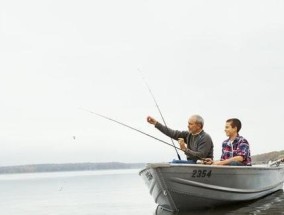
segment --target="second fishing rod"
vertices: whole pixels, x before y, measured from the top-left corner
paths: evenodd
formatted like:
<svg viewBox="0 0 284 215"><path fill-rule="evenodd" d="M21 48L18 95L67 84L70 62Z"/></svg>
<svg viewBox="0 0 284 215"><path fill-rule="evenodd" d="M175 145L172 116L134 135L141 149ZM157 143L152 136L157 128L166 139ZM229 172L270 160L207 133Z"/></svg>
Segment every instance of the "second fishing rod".
<svg viewBox="0 0 284 215"><path fill-rule="evenodd" d="M162 119L164 124L166 127L166 128L168 132L168 128L162 113L156 100L148 84L144 78L143 79L142 73L140 69L137 70L141 73L141 75L143 80L147 88L153 99L155 104ZM178 159L181 160L181 158L177 150L177 148L174 143L173 139L171 137L171 140L172 144L175 149Z"/></svg>

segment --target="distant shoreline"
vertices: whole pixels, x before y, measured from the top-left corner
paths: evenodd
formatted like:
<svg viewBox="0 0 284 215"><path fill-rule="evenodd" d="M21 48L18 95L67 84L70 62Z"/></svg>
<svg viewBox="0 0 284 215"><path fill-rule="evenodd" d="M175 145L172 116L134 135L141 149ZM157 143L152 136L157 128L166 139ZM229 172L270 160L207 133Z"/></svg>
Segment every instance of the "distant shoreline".
<svg viewBox="0 0 284 215"><path fill-rule="evenodd" d="M128 169L132 169L143 168L145 165L145 163L131 163L111 162L106 162L102 163L74 163L52 164L32 164L26 165L4 166L0 167L0 174L6 174L27 173L34 173L47 172L78 171L82 171L103 170Z"/></svg>
<svg viewBox="0 0 284 215"><path fill-rule="evenodd" d="M51 164L32 164L24 165L4 166L0 166L0 174L28 173L52 172L73 171L81 171L104 170L127 169L141 169L145 167L146 163L133 163L111 162L106 162L96 163L86 162L84 163L73 163ZM274 151L266 153L256 155L252 156L253 165L257 164L261 164L268 163L271 159L271 161L279 159L284 157L284 150L280 151Z"/></svg>

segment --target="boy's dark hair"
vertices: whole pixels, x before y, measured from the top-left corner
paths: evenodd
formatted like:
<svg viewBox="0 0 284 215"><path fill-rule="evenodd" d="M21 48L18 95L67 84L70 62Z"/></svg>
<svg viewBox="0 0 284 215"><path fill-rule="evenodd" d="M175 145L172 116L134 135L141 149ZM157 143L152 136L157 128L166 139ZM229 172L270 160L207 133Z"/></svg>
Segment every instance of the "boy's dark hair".
<svg viewBox="0 0 284 215"><path fill-rule="evenodd" d="M225 122L230 123L231 123L232 128L233 128L237 127L237 131L238 133L241 129L242 125L240 120L236 118L233 118L229 119Z"/></svg>

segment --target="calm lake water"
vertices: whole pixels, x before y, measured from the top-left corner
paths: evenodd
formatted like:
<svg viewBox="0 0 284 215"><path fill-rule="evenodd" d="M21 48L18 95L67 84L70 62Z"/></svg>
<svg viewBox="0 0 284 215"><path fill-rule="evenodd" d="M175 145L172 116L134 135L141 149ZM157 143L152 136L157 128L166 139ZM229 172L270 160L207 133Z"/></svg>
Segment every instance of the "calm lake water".
<svg viewBox="0 0 284 215"><path fill-rule="evenodd" d="M0 175L0 214L7 215L106 215L152 215L156 214L163 215L174 215L156 206L144 183L138 174L139 170L130 170L85 171L84 171L77 172L38 173L30 174L22 174ZM284 195L282 190L266 197L253 202L220 208L212 209L205 211L179 213L179 215L202 214L208 214L212 215L216 214L284 214Z"/></svg>

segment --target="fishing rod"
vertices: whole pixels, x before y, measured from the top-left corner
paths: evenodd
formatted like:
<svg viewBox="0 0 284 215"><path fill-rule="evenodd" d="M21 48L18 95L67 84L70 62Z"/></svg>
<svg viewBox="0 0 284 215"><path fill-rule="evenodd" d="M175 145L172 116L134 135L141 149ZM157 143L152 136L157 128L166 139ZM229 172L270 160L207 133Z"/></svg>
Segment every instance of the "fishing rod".
<svg viewBox="0 0 284 215"><path fill-rule="evenodd" d="M277 168L279 166L281 162L284 162L284 158L280 158L282 159L279 159L273 162L269 162L268 165L270 167L275 165Z"/></svg>
<svg viewBox="0 0 284 215"><path fill-rule="evenodd" d="M100 114L94 112L86 109L80 108L80 109L90 113L98 116L108 120L116 123L131 129L136 131L145 135L161 142L175 148L175 150L179 150L183 151L181 149L160 139L153 136L142 131L135 128L124 123L120 122L116 120Z"/></svg>
<svg viewBox="0 0 284 215"><path fill-rule="evenodd" d="M167 130L168 131L169 131L166 123L161 111L155 98L149 86L144 78L143 78L142 73L139 68L138 70L141 74L142 78L152 97L158 110L160 115ZM181 160L180 156L177 150L173 140L174 139L170 138L172 143L172 146L174 146L175 150L179 160Z"/></svg>

